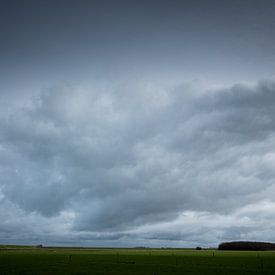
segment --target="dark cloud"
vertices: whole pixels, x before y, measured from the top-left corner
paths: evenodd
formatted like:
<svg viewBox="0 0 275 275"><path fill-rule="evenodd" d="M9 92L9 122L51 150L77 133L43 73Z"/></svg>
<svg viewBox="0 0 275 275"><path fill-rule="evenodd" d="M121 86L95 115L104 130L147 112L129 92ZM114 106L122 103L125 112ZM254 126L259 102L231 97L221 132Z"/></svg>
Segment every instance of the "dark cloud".
<svg viewBox="0 0 275 275"><path fill-rule="evenodd" d="M222 239L255 238L274 238L275 221L270 214L274 209L275 121L275 84L271 81L262 81L256 85L240 84L224 89L207 89L194 83L187 83L172 89L166 89L147 85L115 87L106 89L65 87L55 88L42 92L40 96L33 98L30 104L10 108L0 116L0 216L1 220L0 233L1 242L5 242L9 236L11 242L46 240L50 243L98 244L107 245L129 245L140 244L148 240L151 245L169 245L178 240L179 244L214 244ZM270 224L262 236L263 225Z"/></svg>

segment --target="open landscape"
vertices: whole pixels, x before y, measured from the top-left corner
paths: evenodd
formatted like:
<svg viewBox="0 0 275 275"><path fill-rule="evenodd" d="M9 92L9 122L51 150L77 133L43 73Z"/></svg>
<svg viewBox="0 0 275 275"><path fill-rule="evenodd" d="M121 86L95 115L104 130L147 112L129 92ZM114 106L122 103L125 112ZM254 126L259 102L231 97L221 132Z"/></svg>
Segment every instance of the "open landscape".
<svg viewBox="0 0 275 275"><path fill-rule="evenodd" d="M23 0L0 0L0 260L0 275L186 275L275 275L275 0Z"/></svg>
<svg viewBox="0 0 275 275"><path fill-rule="evenodd" d="M163 275L178 274L267 274L273 275L275 271L275 251L223 251L213 250L173 249L140 249L82 248L57 248L55 247L43 248L12 246L2 246L0 252L0 275L21 274L29 275L34 274L108 274L116 275L133 274Z"/></svg>

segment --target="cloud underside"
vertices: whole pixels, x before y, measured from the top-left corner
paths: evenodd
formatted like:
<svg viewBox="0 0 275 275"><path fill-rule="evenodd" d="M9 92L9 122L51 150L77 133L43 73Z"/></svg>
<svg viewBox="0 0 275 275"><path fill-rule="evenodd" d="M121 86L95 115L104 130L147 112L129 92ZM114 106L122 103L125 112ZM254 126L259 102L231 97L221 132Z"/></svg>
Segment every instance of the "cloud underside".
<svg viewBox="0 0 275 275"><path fill-rule="evenodd" d="M240 84L224 89L208 89L193 83L186 83L170 89L144 85L100 89L67 87L55 88L45 91L23 106L4 106L6 111L0 114L0 242L34 242L109 245L137 245L141 244L178 246L191 244L212 245L224 240L249 239L275 241L275 195L275 82L263 81L255 85Z"/></svg>

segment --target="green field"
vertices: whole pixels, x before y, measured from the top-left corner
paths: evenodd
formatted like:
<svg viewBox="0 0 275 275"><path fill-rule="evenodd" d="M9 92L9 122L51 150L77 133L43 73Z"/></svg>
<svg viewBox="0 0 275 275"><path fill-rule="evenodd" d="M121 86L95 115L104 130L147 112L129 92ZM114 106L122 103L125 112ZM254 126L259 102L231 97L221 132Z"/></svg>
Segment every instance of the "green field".
<svg viewBox="0 0 275 275"><path fill-rule="evenodd" d="M237 252L209 250L198 251L185 249L86 249L46 248L16 247L0 247L0 275L21 274L87 274L132 274L136 275L145 274L151 275L172 274L198 274L202 275L207 274L266 274L275 275L275 252Z"/></svg>

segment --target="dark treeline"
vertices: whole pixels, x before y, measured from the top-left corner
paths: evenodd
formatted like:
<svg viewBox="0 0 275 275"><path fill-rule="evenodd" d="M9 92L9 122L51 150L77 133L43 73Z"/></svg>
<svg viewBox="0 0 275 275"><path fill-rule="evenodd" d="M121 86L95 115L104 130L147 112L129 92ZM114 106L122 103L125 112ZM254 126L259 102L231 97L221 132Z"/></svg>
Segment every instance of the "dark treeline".
<svg viewBox="0 0 275 275"><path fill-rule="evenodd" d="M218 250L236 250L255 251L260 251L271 250L275 250L275 243L261 242L240 241L235 242L226 242L219 244Z"/></svg>

